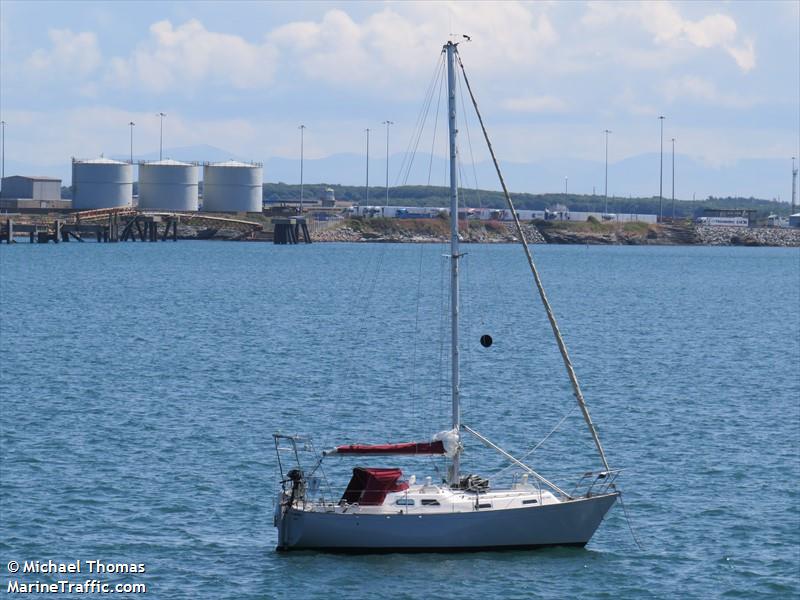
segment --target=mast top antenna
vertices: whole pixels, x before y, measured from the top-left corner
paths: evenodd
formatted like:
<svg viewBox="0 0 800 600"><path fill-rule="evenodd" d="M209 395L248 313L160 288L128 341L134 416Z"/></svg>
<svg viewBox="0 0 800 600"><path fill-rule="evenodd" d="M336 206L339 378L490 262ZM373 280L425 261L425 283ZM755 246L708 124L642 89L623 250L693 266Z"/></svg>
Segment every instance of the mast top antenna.
<svg viewBox="0 0 800 600"><path fill-rule="evenodd" d="M453 46L457 46L460 41L467 41L467 42L471 41L471 37L467 35L455 33L451 33L447 35L449 39L448 44L452 44Z"/></svg>

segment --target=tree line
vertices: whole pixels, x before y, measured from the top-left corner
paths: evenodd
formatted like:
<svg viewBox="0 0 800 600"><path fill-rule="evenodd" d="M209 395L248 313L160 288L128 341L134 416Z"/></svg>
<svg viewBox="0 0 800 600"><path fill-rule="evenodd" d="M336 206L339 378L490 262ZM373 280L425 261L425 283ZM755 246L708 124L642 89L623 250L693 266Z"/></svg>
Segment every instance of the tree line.
<svg viewBox="0 0 800 600"><path fill-rule="evenodd" d="M675 218L685 218L701 216L704 209L756 209L758 217L765 217L771 214L788 215L790 207L787 203L751 197L720 197L711 196L701 200L675 200ZM555 193L536 194L512 192L511 196L517 209L524 210L542 210L561 204L575 212L604 212L606 203L605 196ZM389 205L401 206L445 207L449 205L449 188L441 186L425 186L417 185L393 187L389 189ZM630 197L608 196L608 213L621 213L659 214L659 197ZM332 188L337 199L366 205L365 187L328 184L304 184L304 197L308 200L321 198L326 188ZM505 199L501 191L464 189L460 191L460 200L467 208L506 208ZM296 202L300 195L300 185L277 183L265 183L263 197L267 203ZM369 205L383 205L386 201L386 188L376 186L369 189ZM661 203L664 217L672 217L672 200L665 197Z"/></svg>
<svg viewBox="0 0 800 600"><path fill-rule="evenodd" d="M751 197L720 197L711 196L702 200L675 200L675 218L688 218L701 216L704 209L756 209L758 219L773 214L784 216L789 214L791 206L787 203ZM606 203L604 196L555 193L536 194L524 193L511 193L512 198L518 210L543 210L560 204L575 212L604 212ZM413 185L389 188L389 204L395 206L445 207L449 205L449 187ZM327 188L332 188L337 199L364 205L366 201L365 187L320 183L304 185L304 198L308 201L321 198ZM623 197L608 197L608 213L659 214L659 197ZM461 202L468 208L506 208L505 199L501 191L464 189L460 191ZM300 196L300 185L281 183L263 183L262 199L268 203L296 202ZM369 188L369 205L384 205L386 201L386 187L375 186ZM665 197L662 204L663 216L672 217L672 200ZM72 199L72 186L62 186L61 198ZM133 193L138 194L138 182L133 182ZM202 194L202 181L198 188Z"/></svg>

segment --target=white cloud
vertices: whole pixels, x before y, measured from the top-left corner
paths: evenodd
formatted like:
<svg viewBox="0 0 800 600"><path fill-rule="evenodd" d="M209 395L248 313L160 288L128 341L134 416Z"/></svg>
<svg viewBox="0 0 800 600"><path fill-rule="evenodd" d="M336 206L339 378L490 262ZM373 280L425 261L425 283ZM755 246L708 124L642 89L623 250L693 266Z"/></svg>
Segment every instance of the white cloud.
<svg viewBox="0 0 800 600"><path fill-rule="evenodd" d="M732 93L724 93L719 91L716 85L712 82L697 76L685 76L683 77L670 79L660 86L664 97L670 102L687 99L702 102L713 106L738 109L744 109L752 107L760 102L758 98Z"/></svg>
<svg viewBox="0 0 800 600"><path fill-rule="evenodd" d="M375 65L378 61L363 44L365 33L344 11L338 10L327 11L320 22L294 22L277 28L269 34L268 39L284 52L288 61L296 60L303 73L310 78L330 82L351 82L378 76Z"/></svg>
<svg viewBox="0 0 800 600"><path fill-rule="evenodd" d="M565 112L569 106L567 102L554 96L547 95L545 96L534 96L511 98L505 100L500 104L505 109L518 112L543 113Z"/></svg>
<svg viewBox="0 0 800 600"><path fill-rule="evenodd" d="M756 61L754 43L752 39L746 39L740 47L736 47L729 45L725 47L727 51L734 59L739 67L746 72L751 70L756 66Z"/></svg>
<svg viewBox="0 0 800 600"><path fill-rule="evenodd" d="M31 68L51 72L67 72L77 85L91 80L95 84L126 88L140 87L149 92L192 91L203 85L218 85L241 89L263 88L273 82L279 60L290 84L295 83L298 72L311 81L342 85L368 82L374 86L392 86L403 94L398 83L416 82L432 70L438 50L453 30L471 35L472 42L461 46L472 70L493 73L547 64L543 53L560 39L543 7L515 2L493 3L420 3L410 2L393 5L356 20L342 9L327 10L318 21L291 22L265 32L262 40L255 43L235 34L212 31L196 18L177 25L166 19L149 26L149 35L128 54L105 59L98 46L96 34L90 32L74 33L68 30L50 31L51 48L37 50L27 59Z"/></svg>
<svg viewBox="0 0 800 600"><path fill-rule="evenodd" d="M672 3L664 1L646 1L644 2L591 2L581 20L582 25L591 29L602 29L626 20L637 22L642 29L652 36L652 41L657 45L665 45L672 48L689 47L706 49L713 48L720 48L726 51L735 61L739 68L746 72L754 68L756 63L754 42L751 38L737 45L739 34L736 21L728 14L714 13L697 20L685 19Z"/></svg>
<svg viewBox="0 0 800 600"><path fill-rule="evenodd" d="M731 17L721 14L712 14L697 21L693 21L683 18L675 7L666 2L645 2L635 6L640 20L645 29L654 35L654 40L658 43L667 43L677 41L686 41L698 47L708 48L730 42L735 38L737 27L735 22Z"/></svg>
<svg viewBox="0 0 800 600"><path fill-rule="evenodd" d="M331 82L369 82L375 85L385 85L416 78L433 67L435 54L453 31L471 36L472 43L462 45L462 51L470 57L469 64L475 70L504 72L512 68L535 65L542 60L542 50L554 44L559 37L546 14L536 14L534 7L517 2L491 3L452 3L400 3L372 14L357 23L346 12L337 9L327 11L319 22L292 22L272 31L267 39L286 52L287 62L296 61L303 73L309 78Z"/></svg>
<svg viewBox="0 0 800 600"><path fill-rule="evenodd" d="M275 69L276 57L274 49L269 44L253 44L236 35L208 31L199 21L193 19L175 28L168 20L157 22L150 26L150 36L148 40L140 44L128 58L114 58L111 62L111 79L120 84L138 82L150 91L159 92L184 86L195 86L205 83L230 85L239 89L251 89L265 86L271 81Z"/></svg>
<svg viewBox="0 0 800 600"><path fill-rule="evenodd" d="M102 62L102 58L95 33L89 32L73 33L70 29L49 29L48 34L52 47L48 49L39 49L33 52L26 61L26 66L36 71L45 72L50 76L57 76L65 78L89 76L99 68Z"/></svg>
<svg viewBox="0 0 800 600"><path fill-rule="evenodd" d="M358 5L321 4L302 21L263 19L260 33L241 34L235 20L215 21L201 8L184 7L181 20L158 21L117 39L105 37L103 23L88 20L96 34L55 28L35 52L35 35L4 42L3 108L40 110L32 120L13 124L26 138L14 142L15 151L33 158L118 152L127 148L127 121L136 120L135 145L145 151L158 147L157 110L166 110L165 143L169 147L207 142L256 159L271 155L296 155L296 123L306 122L306 156L320 156L338 152L363 152L363 128L388 117L398 123L392 130L392 152L412 135L412 125L441 46L450 33L471 35L471 43L461 39L460 51L499 146L521 161L546 148L547 153L580 154L582 135L594 140L605 126L615 131L614 148L633 154L648 148L652 135L640 135L632 123L659 123L653 117L666 113L669 124L717 122L713 112L721 108L741 110L742 123L761 124L764 132L783 139L770 122L772 109L788 112L795 97L774 91L798 72L783 26L799 13L796 4L760 22L746 20L751 12L734 3L533 3L393 2ZM719 140L710 135L694 151L745 155L770 148L737 138L730 148L714 148ZM757 57L764 66L756 88L730 72L750 73L757 66ZM63 78L68 82L57 102L46 91ZM75 96L80 93L98 92L91 101ZM539 114L559 114L557 119L540 119ZM60 132L60 123L69 124L68 134ZM130 113L103 104L142 111ZM126 8L114 13L117 25ZM558 146L547 142L548 136L558 138ZM782 35L768 35L776 26Z"/></svg>
<svg viewBox="0 0 800 600"><path fill-rule="evenodd" d="M53 29L48 32L51 48L35 50L25 62L27 68L52 78L69 79L84 95L96 89L99 82L121 87L141 86L152 92L193 89L201 84L224 85L239 89L250 89L264 87L272 80L276 68L277 56L275 49L268 43L251 43L237 35L209 31L198 21L193 19L177 26L166 20L154 23L149 29L149 38L142 42L126 57L104 58L98 44L97 36L91 32L74 33L68 29ZM102 71L106 74L104 78L99 76Z"/></svg>

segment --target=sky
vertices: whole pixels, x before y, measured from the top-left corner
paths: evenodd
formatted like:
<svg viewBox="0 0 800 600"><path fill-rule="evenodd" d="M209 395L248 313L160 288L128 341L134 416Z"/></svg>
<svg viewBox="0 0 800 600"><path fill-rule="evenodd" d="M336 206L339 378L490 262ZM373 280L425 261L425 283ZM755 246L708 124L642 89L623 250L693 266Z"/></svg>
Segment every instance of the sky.
<svg viewBox="0 0 800 600"><path fill-rule="evenodd" d="M502 160L528 162L555 159L604 160L604 130L609 128L609 163L660 150L659 115L664 115L664 142L676 138L677 152L714 168L747 159L785 160L800 155L800 4L797 0L746 2L187 2L25 2L2 0L0 4L0 115L6 123L6 160L35 167L68 162L70 156L128 155L130 122L134 121L135 154L158 152L160 112L164 112L164 147L209 144L246 159L290 158L299 155L299 124L305 124L304 149L306 158L364 152L365 128L371 128L374 154L386 143L382 121L392 120L391 153L403 151L412 135L425 92L449 34L470 35L458 47ZM476 161L487 157L475 143Z"/></svg>

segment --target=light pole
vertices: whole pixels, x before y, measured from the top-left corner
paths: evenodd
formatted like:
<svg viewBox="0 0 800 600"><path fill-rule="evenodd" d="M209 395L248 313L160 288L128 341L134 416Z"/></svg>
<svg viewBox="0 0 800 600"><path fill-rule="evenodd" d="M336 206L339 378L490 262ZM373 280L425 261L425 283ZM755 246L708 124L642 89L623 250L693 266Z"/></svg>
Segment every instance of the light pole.
<svg viewBox="0 0 800 600"><path fill-rule="evenodd" d="M604 130L605 136L605 185L604 190L605 204L604 213L608 213L608 154L608 136L611 132L609 129Z"/></svg>
<svg viewBox="0 0 800 600"><path fill-rule="evenodd" d="M796 202L796 186L798 173L798 169L795 167L795 163L796 157L792 157L792 188L791 205L791 209L790 214L795 214Z"/></svg>
<svg viewBox="0 0 800 600"><path fill-rule="evenodd" d="M672 215L673 221L675 218L675 142L675 138L671 138L672 146Z"/></svg>
<svg viewBox="0 0 800 600"><path fill-rule="evenodd" d="M301 133L300 163L300 204L299 211L302 215L303 207L304 190L303 181L304 157L304 131L306 127L303 123L298 128Z"/></svg>
<svg viewBox="0 0 800 600"><path fill-rule="evenodd" d="M369 204L369 148L370 128L365 128L366 136L366 174L365 197L365 206Z"/></svg>
<svg viewBox="0 0 800 600"><path fill-rule="evenodd" d="M158 115L160 118L160 130L159 161L163 160L163 118L167 115L161 111Z"/></svg>
<svg viewBox="0 0 800 600"><path fill-rule="evenodd" d="M130 163L133 164L133 129L135 125L135 124L133 121L129 122L130 132Z"/></svg>
<svg viewBox="0 0 800 600"><path fill-rule="evenodd" d="M659 211L658 220L661 221L663 217L663 124L665 117L663 116L659 116L661 133L660 144L660 171L659 194Z"/></svg>
<svg viewBox="0 0 800 600"><path fill-rule="evenodd" d="M0 159L0 190L2 186L2 180L4 177L4 166L5 152L4 148L5 144L5 131L6 121L0 121L0 127L2 135L2 141L1 139L2 149L2 156Z"/></svg>
<svg viewBox="0 0 800 600"><path fill-rule="evenodd" d="M387 120L381 123L386 125L386 197L385 206L388 207L389 201L389 127L395 123L391 121Z"/></svg>

